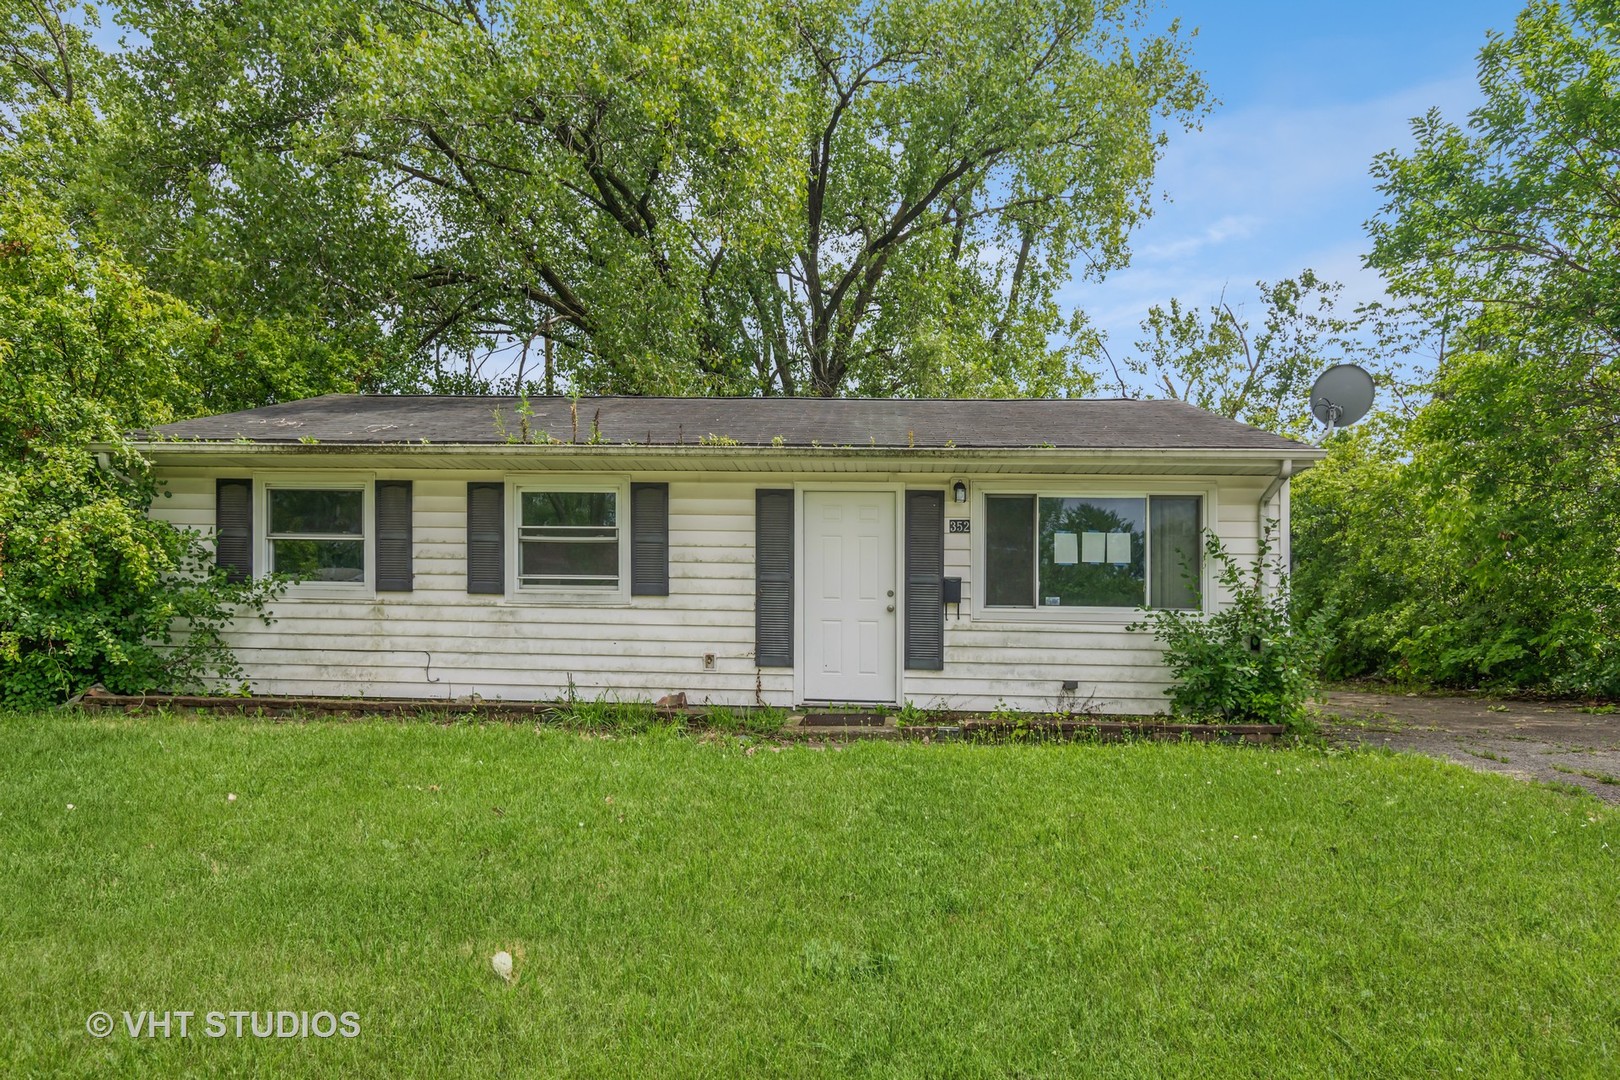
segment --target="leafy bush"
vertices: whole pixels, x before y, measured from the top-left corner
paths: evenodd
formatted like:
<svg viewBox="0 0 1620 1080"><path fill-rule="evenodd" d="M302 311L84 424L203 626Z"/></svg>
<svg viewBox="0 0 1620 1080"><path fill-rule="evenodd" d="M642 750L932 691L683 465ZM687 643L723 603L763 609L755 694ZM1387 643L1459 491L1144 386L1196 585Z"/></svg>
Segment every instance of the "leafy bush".
<svg viewBox="0 0 1620 1080"><path fill-rule="evenodd" d="M1217 576L1224 602L1213 614L1192 610L1152 610L1144 621L1130 626L1133 631L1151 630L1165 647L1165 661L1177 683L1167 691L1173 715L1201 722L1298 725L1302 721L1319 662L1329 642L1330 611L1322 608L1296 619L1291 611L1287 576L1275 560L1268 564L1269 541L1263 542L1258 556L1248 568L1240 566L1213 533L1206 533L1205 557L1219 569ZM1268 571L1277 581L1267 588Z"/></svg>
<svg viewBox="0 0 1620 1080"><path fill-rule="evenodd" d="M240 610L262 616L264 605L280 587L278 583L227 584L212 565L212 551L200 534L149 518L144 509L154 491L137 456L125 454L116 463L129 474L99 470L86 449L53 448L32 458L27 469L0 471L0 705L35 706L56 702L97 682L116 692L199 689L210 678L239 678L241 673L221 633Z"/></svg>
<svg viewBox="0 0 1620 1080"><path fill-rule="evenodd" d="M1349 514L1397 520L1396 539L1368 547L1357 537L1340 540L1323 518L1335 511L1331 499L1358 471L1306 473L1294 510L1318 516L1323 585L1352 597L1356 589L1333 583L1338 565L1351 565L1359 578L1392 582L1387 599L1361 604L1362 625L1348 629L1376 648L1344 656L1348 663L1366 659L1374 672L1418 682L1620 697L1620 336L1615 335L1620 258L1615 232L1614 148L1620 133L1620 30L1614 2L1528 4L1509 34L1493 35L1478 57L1479 106L1458 124L1433 111L1414 125L1412 151L1379 154L1371 172L1385 204L1369 224L1369 265L1380 272L1391 296L1422 314L1440 347L1386 470L1394 482L1366 489L1366 498L1345 504ZM1408 504L1404 512L1389 513L1390 495Z"/></svg>
<svg viewBox="0 0 1620 1080"><path fill-rule="evenodd" d="M1616 439L1591 408L1552 405L1551 378L1531 379L1531 360L1456 352L1434 386L1438 395L1407 421L1381 416L1328 440L1328 458L1294 481L1295 603L1304 609L1331 605L1337 612L1334 647L1325 655L1323 673L1328 679L1372 675L1403 683L1462 688L1528 689L1581 696L1620 697L1620 560L1620 454L1592 443Z"/></svg>
<svg viewBox="0 0 1620 1080"><path fill-rule="evenodd" d="M145 463L120 433L130 428L171 419L197 409L196 387L212 360L209 325L181 303L144 285L138 273L113 253L79 241L36 192L0 197L0 706L36 706L61 700L97 681L116 691L196 689L211 677L240 677L221 632L240 611L261 617L277 583L228 584L213 570L211 552L200 535L148 517L145 510L157 490Z"/></svg>

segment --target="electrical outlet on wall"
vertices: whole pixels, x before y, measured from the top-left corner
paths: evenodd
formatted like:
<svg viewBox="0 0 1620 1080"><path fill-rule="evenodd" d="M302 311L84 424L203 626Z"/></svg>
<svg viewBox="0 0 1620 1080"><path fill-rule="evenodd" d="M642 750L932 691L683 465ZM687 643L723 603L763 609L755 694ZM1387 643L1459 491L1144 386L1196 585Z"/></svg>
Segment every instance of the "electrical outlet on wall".
<svg viewBox="0 0 1620 1080"><path fill-rule="evenodd" d="M705 653L703 656L703 666L704 670L709 671L715 670L715 653Z"/></svg>

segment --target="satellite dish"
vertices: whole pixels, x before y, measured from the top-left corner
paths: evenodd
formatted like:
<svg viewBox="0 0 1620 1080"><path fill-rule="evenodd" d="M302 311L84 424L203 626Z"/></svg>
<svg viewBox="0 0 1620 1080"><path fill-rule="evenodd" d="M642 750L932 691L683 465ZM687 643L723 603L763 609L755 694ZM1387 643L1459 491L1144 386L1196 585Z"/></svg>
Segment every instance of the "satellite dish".
<svg viewBox="0 0 1620 1080"><path fill-rule="evenodd" d="M1327 425L1327 434L1331 434L1335 429L1349 426L1365 416L1371 407L1374 397L1374 381L1367 371L1355 364L1338 364L1328 368L1317 379L1310 393L1310 408L1315 418Z"/></svg>

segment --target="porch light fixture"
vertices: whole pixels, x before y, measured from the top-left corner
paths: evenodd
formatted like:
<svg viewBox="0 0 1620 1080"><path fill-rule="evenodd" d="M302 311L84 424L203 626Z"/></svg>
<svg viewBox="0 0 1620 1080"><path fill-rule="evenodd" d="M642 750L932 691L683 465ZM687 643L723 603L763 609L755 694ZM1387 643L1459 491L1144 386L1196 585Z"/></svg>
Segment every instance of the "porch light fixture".
<svg viewBox="0 0 1620 1080"><path fill-rule="evenodd" d="M961 504L967 502L967 487L964 481L958 480L953 484L953 496L954 502Z"/></svg>

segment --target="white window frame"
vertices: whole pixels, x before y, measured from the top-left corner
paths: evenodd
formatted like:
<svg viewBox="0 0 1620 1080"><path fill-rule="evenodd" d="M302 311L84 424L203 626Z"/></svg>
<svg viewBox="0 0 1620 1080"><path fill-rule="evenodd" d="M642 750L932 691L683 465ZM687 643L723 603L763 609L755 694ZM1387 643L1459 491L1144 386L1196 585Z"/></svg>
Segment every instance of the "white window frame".
<svg viewBox="0 0 1620 1080"><path fill-rule="evenodd" d="M558 479L555 475L537 474L508 478L508 544L507 597L521 601L536 601L551 604L590 606L628 606L630 602L631 551L630 482L626 476ZM618 583L616 587L597 586L526 585L521 582L522 541L522 497L525 492L558 492L609 493L614 494L618 557Z"/></svg>
<svg viewBox="0 0 1620 1080"><path fill-rule="evenodd" d="M1201 536L1219 520L1216 484L1159 480L1116 483L1081 477L1083 483L1056 486L1048 476L1034 482L1000 481L976 484L970 504L974 521L972 525L971 571L973 575L972 618L975 623L1083 623L1122 626L1142 620L1151 580L1151 533L1145 541L1143 607L1075 606L1046 606L1038 603L1033 607L991 606L984 601L988 593L988 518L987 499L992 496L1035 496L1037 524L1040 498L1092 499L1149 498L1153 496L1199 496L1202 501ZM1202 558L1199 584L1201 609L1166 609L1210 612L1215 580L1209 559Z"/></svg>
<svg viewBox="0 0 1620 1080"><path fill-rule="evenodd" d="M359 582L304 581L290 584L285 595L289 597L368 599L375 597L375 543L374 478L371 474L278 474L254 474L254 545L256 577L272 577L274 564L270 520L270 494L272 490L356 490L362 493L362 535L364 558L364 576Z"/></svg>

